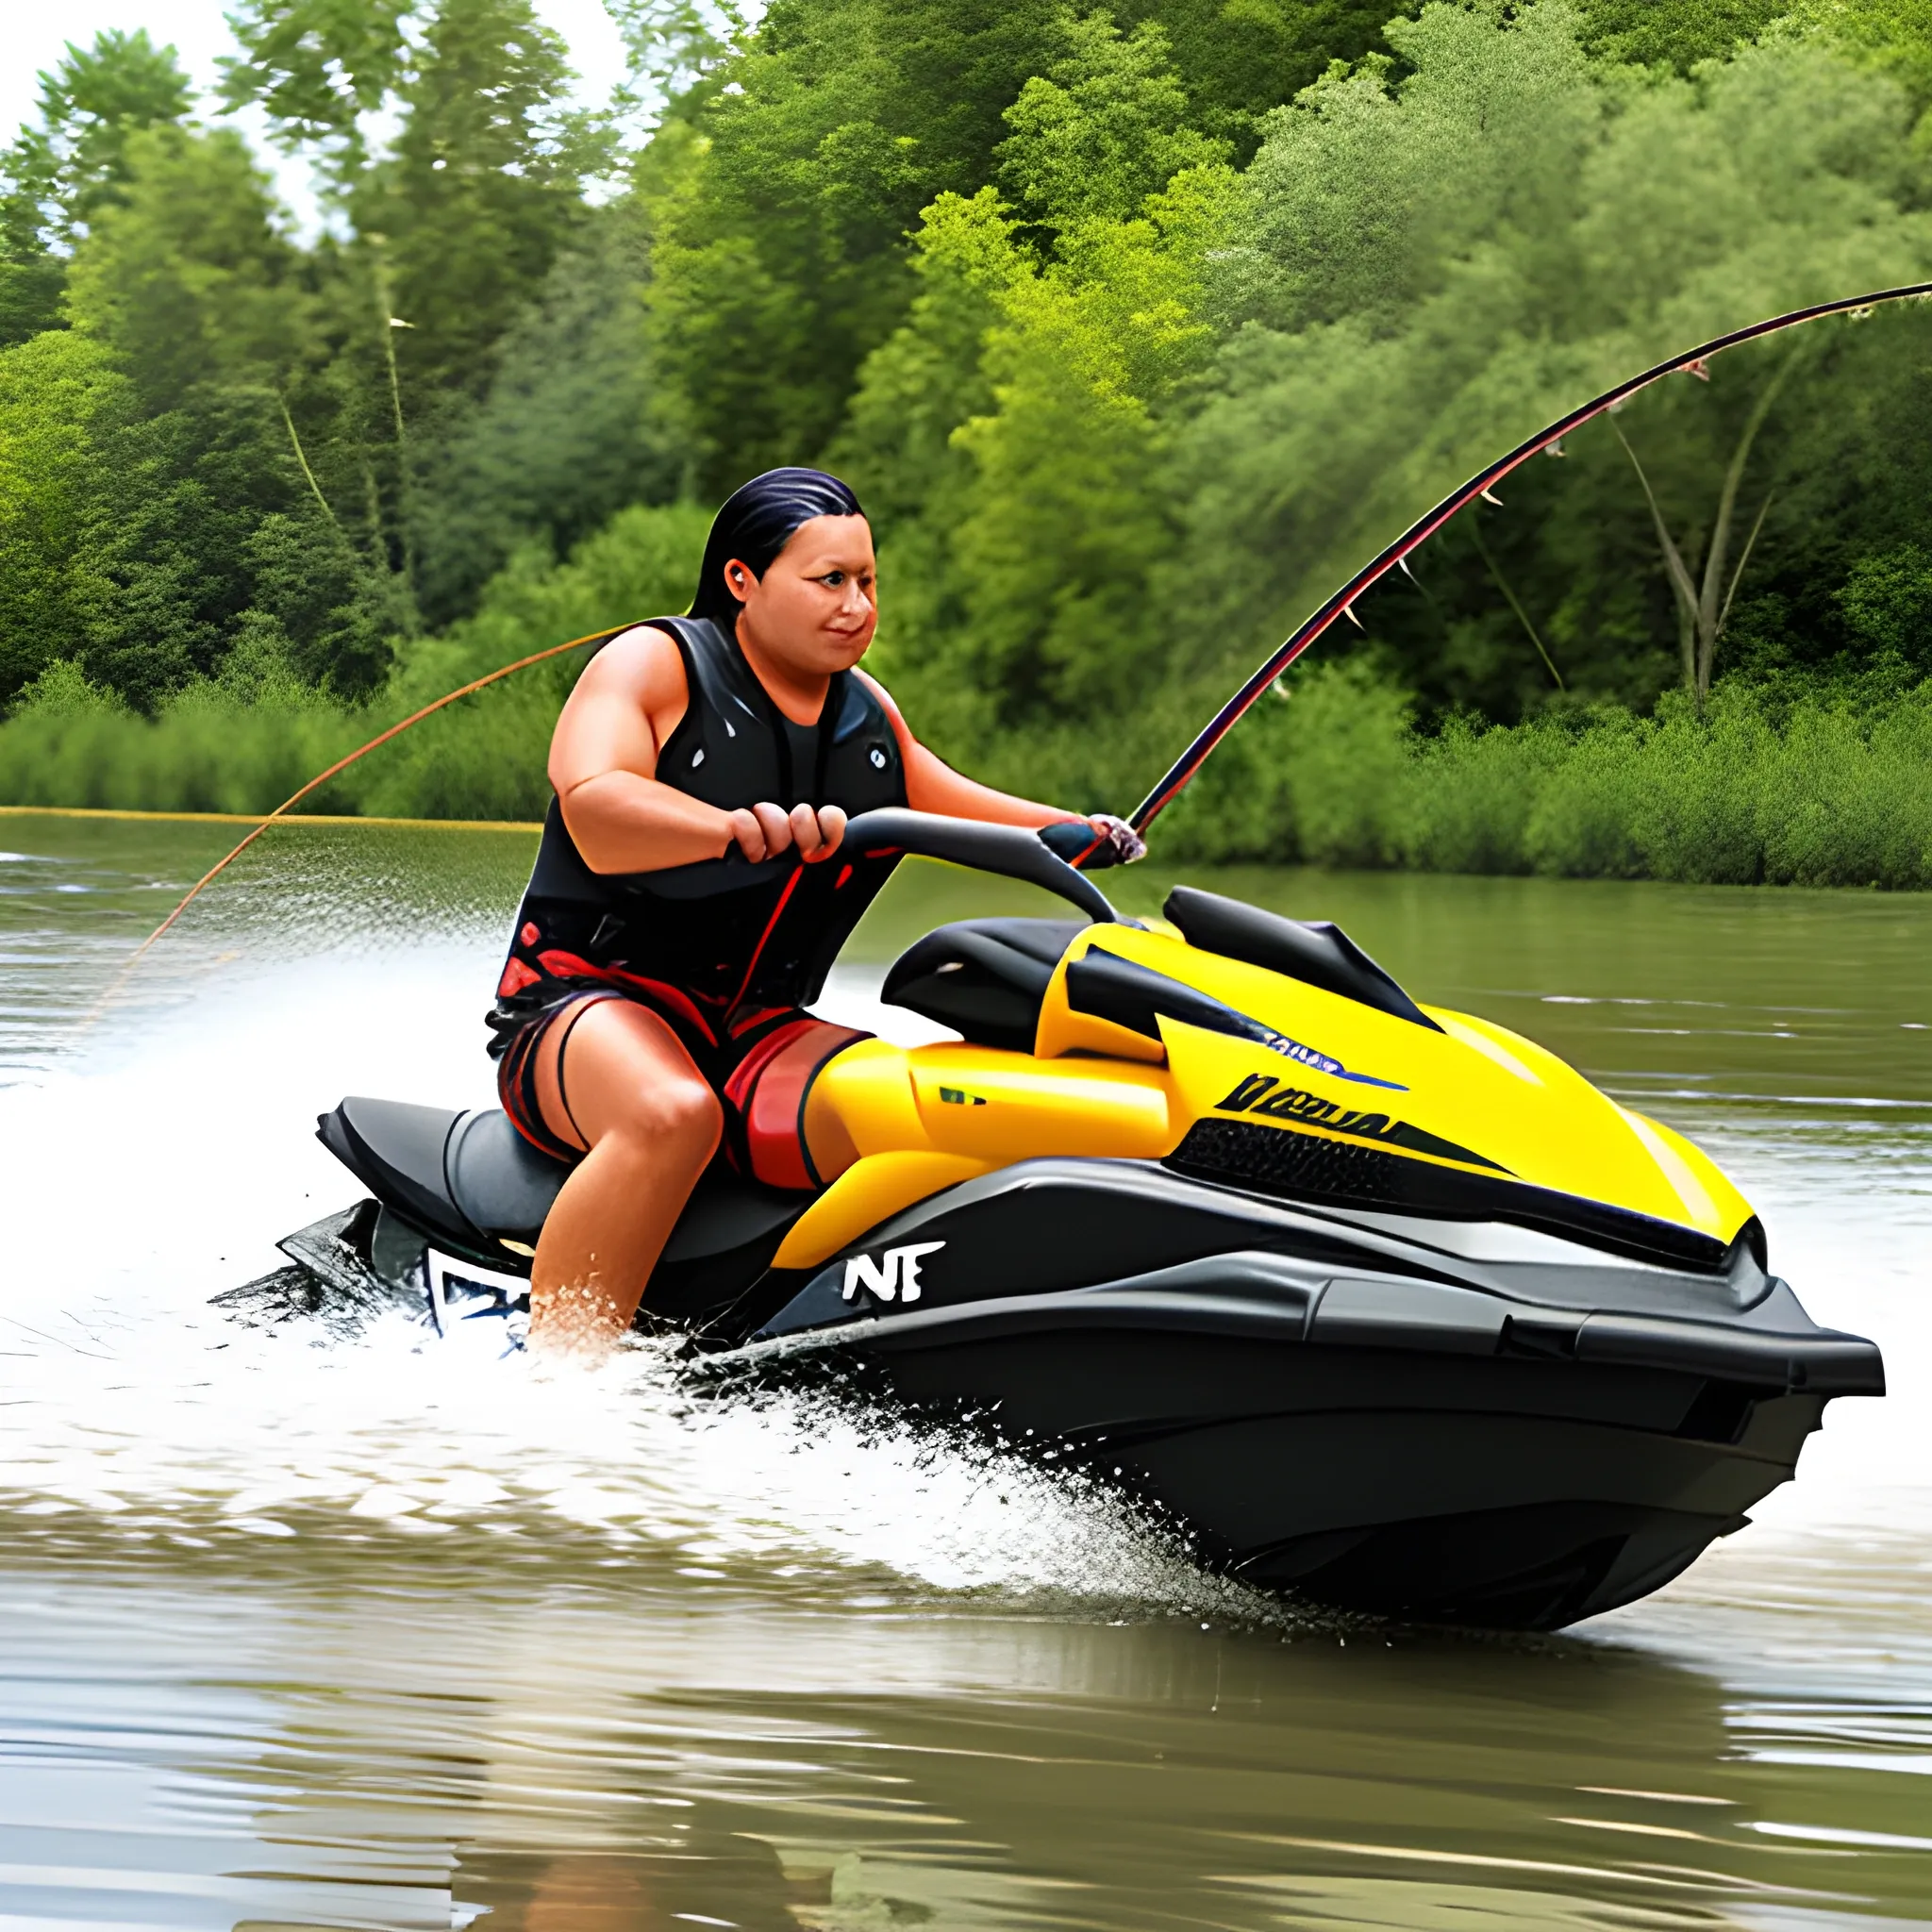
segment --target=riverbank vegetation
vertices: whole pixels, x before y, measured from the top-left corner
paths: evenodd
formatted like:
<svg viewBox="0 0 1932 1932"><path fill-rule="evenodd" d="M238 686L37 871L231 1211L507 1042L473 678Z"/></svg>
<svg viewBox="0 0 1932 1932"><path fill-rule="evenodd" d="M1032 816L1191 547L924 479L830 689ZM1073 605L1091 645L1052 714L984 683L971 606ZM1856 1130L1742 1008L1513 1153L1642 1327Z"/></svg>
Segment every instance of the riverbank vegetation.
<svg viewBox="0 0 1932 1932"><path fill-rule="evenodd" d="M1904 0L1426 4L1145 2L1103 10L944 0L778 0L751 29L701 8L609 0L636 57L632 86L604 111L571 106L563 50L521 0L247 0L225 90L323 171L327 225L296 239L257 158L142 36L105 36L44 80L42 113L4 158L0 258L0 802L258 810L389 723L467 678L565 638L685 606L710 506L771 462L821 461L855 481L880 535L886 614L874 661L926 737L971 770L1084 807L1127 808L1243 672L1352 570L1462 475L1601 387L1701 338L1793 305L1932 276L1932 30ZM1734 352L1587 426L1441 532L1239 728L1161 829L1174 856L1750 881L1932 887L1932 309L1906 304ZM568 658L461 703L331 783L318 809L533 818Z"/></svg>

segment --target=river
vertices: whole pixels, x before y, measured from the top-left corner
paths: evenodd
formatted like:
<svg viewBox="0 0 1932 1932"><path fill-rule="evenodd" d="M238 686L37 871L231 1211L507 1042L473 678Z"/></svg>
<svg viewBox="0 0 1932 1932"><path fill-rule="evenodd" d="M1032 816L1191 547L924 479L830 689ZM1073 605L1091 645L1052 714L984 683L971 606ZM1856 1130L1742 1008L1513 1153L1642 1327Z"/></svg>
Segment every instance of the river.
<svg viewBox="0 0 1932 1932"><path fill-rule="evenodd" d="M1713 1149L1764 1214L1774 1260L1819 1321L1874 1336L1887 1350L1891 1397L1834 1404L1798 1478L1658 1597L1554 1638L1503 1638L1313 1621L1201 1576L1104 1498L961 1443L855 1421L801 1395L693 1404L654 1344L558 1378L431 1346L399 1319L358 1339L237 1326L208 1298L275 1265L272 1241L358 1192L310 1137L314 1115L350 1091L462 1106L489 1100L480 1020L533 840L508 830L305 824L271 833L125 981L129 948L240 829L226 824L8 814L0 822L0 1149L9 1257L0 1296L0 1928L299 1926L800 1927L1737 1927L1767 1932L1932 1920L1932 899L1596 883L1250 872L1203 881L1303 917L1334 917L1417 995L1515 1026ZM927 866L906 869L848 950L826 1008L868 1019L883 962L936 918L1024 908L1025 891ZM1157 856L1114 888L1126 909L1153 910L1170 880Z"/></svg>

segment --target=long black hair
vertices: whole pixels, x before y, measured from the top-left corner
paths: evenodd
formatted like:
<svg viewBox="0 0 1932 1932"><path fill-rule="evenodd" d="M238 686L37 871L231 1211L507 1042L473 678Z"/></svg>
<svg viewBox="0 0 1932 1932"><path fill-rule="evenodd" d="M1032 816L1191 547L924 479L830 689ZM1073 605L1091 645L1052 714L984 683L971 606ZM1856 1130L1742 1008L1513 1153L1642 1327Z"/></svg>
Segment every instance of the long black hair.
<svg viewBox="0 0 1932 1932"><path fill-rule="evenodd" d="M825 473L810 468L781 468L769 471L746 482L723 505L711 526L705 549L698 587L688 615L718 621L728 630L734 629L741 605L724 581L724 568L736 557L760 577L801 525L820 516L864 515L856 494L844 482Z"/></svg>

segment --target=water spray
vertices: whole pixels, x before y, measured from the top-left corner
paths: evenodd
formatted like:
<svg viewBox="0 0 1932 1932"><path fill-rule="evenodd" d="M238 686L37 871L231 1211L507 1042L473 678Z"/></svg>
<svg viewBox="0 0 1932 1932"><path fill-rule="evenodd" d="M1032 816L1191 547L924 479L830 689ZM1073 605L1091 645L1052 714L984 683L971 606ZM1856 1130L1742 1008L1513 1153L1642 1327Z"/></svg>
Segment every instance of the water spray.
<svg viewBox="0 0 1932 1932"><path fill-rule="evenodd" d="M390 726L314 776L268 814L190 888L160 924L137 947L96 1007L95 1013L104 1008L148 951L167 933L199 894L275 823L333 777L417 724L448 706L527 668L580 648L599 646L635 625L626 623L539 651L462 685Z"/></svg>

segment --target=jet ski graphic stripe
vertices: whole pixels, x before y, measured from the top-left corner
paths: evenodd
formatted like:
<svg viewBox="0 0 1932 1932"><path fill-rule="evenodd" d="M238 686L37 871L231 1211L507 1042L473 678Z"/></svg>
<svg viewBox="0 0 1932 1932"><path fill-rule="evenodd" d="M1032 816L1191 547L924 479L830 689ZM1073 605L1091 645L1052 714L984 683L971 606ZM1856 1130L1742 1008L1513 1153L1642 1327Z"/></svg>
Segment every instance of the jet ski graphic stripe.
<svg viewBox="0 0 1932 1932"><path fill-rule="evenodd" d="M1721 1274L1731 1257L1725 1243L1685 1225L1492 1174L1476 1174L1404 1158L1378 1146L1235 1120L1198 1120L1163 1165L1182 1175L1291 1199L1335 1202L1468 1219L1502 1221L1552 1233L1653 1265Z"/></svg>
<svg viewBox="0 0 1932 1932"><path fill-rule="evenodd" d="M1332 1078L1395 1091L1409 1091L1401 1084L1348 1070L1341 1062L1273 1029L1206 993L1153 970L1096 947L1067 968L1066 993L1069 1008L1159 1041L1158 1018L1164 1017L1208 1031L1251 1041Z"/></svg>
<svg viewBox="0 0 1932 1932"><path fill-rule="evenodd" d="M1216 1111L1250 1114L1305 1124L1330 1133L1398 1146L1409 1152L1487 1169L1506 1176L1510 1171L1473 1151L1379 1112L1351 1110L1309 1091L1279 1083L1274 1075L1256 1074L1245 1076L1230 1093L1216 1104Z"/></svg>

